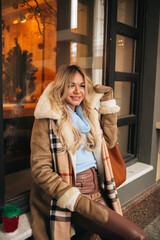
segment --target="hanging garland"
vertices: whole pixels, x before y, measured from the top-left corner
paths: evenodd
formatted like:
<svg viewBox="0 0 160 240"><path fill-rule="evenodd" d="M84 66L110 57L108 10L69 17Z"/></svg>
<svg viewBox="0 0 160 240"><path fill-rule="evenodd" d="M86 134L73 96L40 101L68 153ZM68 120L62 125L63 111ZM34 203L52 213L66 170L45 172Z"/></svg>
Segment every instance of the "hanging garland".
<svg viewBox="0 0 160 240"><path fill-rule="evenodd" d="M37 0L33 0L34 3L35 1L35 6L32 6L29 2L28 0L18 0L17 3L14 3L13 6L14 9L18 9L18 5L23 8L24 7L27 5L30 9L32 11L33 15L34 16L37 23L38 29L41 35L43 35L43 31L41 30L40 23L41 21L42 23L44 22L44 18L48 18L51 20L49 21L44 23L55 25L56 27L57 15L57 11L49 4L47 0L44 0L44 2L47 7L48 8L41 8L40 5Z"/></svg>

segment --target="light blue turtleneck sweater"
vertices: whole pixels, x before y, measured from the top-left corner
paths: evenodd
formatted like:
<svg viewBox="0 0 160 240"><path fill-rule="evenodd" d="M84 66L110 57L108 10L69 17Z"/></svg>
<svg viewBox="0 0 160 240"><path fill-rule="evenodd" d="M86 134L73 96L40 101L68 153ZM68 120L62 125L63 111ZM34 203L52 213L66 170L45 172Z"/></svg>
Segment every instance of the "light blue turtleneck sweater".
<svg viewBox="0 0 160 240"><path fill-rule="evenodd" d="M86 170L92 167L93 167L97 168L96 161L92 152L88 151L84 149L84 143L76 152L76 173L78 173ZM90 131L90 126L86 119L85 119L81 106L77 106L76 109L76 111L74 112L67 106L68 107L71 118L74 125L82 134L84 136L84 140L85 142L86 134L86 133Z"/></svg>

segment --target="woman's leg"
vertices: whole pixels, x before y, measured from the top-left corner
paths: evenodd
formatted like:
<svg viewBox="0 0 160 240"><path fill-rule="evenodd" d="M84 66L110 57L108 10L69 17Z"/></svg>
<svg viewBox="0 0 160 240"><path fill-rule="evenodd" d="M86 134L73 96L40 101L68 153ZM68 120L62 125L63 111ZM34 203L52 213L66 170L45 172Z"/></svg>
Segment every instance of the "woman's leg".
<svg viewBox="0 0 160 240"><path fill-rule="evenodd" d="M104 201L102 198L99 204L105 205L109 213L108 221L104 224L99 224L94 222L94 221L95 220L91 221L76 213L72 213L72 221L75 225L76 224L90 232L96 233L97 234L104 240L145 240L146 238L144 232L136 225L125 218L118 214L107 206Z"/></svg>
<svg viewBox="0 0 160 240"><path fill-rule="evenodd" d="M94 201L106 207L109 213L108 220L105 224L101 224L95 223L93 218L93 221L87 219L77 213L72 213L72 223L90 232L96 233L104 240L145 240L146 238L144 232L137 226L136 225L125 218L118 214L108 206L110 204L105 201L106 197L102 196L101 197L95 200ZM92 168L78 174L77 173L76 183L76 187L78 187L83 194L92 194L100 191L98 186L98 182L96 170Z"/></svg>

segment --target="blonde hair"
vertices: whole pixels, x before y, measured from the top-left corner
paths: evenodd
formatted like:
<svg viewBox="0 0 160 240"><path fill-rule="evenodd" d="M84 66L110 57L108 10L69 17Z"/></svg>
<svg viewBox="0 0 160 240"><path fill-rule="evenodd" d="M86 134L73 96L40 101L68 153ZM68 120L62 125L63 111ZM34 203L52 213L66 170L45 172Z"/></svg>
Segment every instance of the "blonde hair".
<svg viewBox="0 0 160 240"><path fill-rule="evenodd" d="M77 149L82 145L84 140L83 136L79 130L72 124L72 121L70 115L68 111L66 99L68 87L68 84L75 75L77 73L81 74L84 80L85 84L85 95L83 100L81 104L84 115L86 119L90 125L90 131L87 135L85 145L85 149L89 151L91 151L96 148L97 144L97 135L95 129L94 119L89 117L91 114L92 110L89 102L88 97L91 92L93 88L93 85L91 81L85 74L79 66L75 65L62 65L58 70L58 71L54 80L53 88L50 91L48 96L51 103L51 106L53 106L53 102L58 104L53 108L61 109L62 113L62 117L60 121L56 124L56 134L58 135L63 146L66 150L70 150L75 153ZM70 146L68 146L63 137L63 128L67 120L70 125L74 136L74 144Z"/></svg>

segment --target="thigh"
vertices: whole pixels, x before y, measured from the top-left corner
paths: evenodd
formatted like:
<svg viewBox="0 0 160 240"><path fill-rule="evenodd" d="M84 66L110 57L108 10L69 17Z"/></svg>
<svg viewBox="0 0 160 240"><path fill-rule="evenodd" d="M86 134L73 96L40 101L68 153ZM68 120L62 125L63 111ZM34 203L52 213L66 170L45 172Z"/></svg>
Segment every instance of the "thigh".
<svg viewBox="0 0 160 240"><path fill-rule="evenodd" d="M118 214L113 210L109 208L108 209L109 215L108 222L102 226L103 230L101 235L101 230L99 226L99 233L103 240L104 239L112 239L116 240L120 239L131 240L145 240L146 238L144 232L135 224L130 221L124 217Z"/></svg>
<svg viewBox="0 0 160 240"><path fill-rule="evenodd" d="M144 234L142 230L136 225L128 220L124 217L118 214L107 206L103 200L101 199L102 200L98 203L104 205L105 205L108 211L109 215L108 221L104 224L99 224L89 220L76 213L73 213L72 218L73 223L78 225L87 230L88 231L98 234L102 239L115 240L119 240L123 239L128 240L144 240L146 239Z"/></svg>

